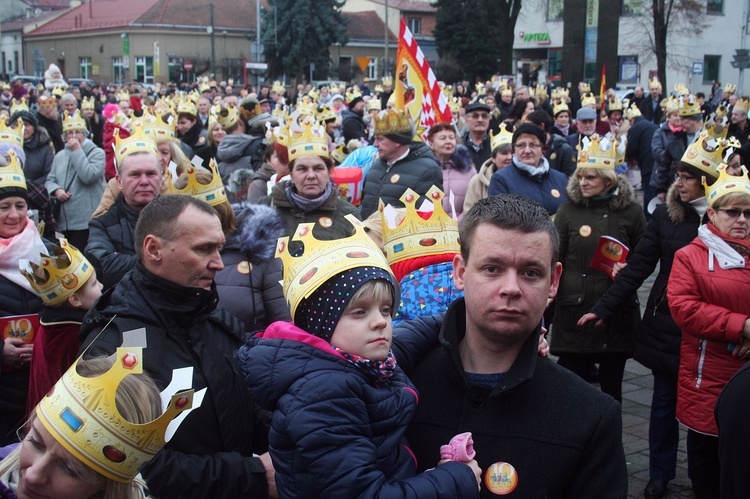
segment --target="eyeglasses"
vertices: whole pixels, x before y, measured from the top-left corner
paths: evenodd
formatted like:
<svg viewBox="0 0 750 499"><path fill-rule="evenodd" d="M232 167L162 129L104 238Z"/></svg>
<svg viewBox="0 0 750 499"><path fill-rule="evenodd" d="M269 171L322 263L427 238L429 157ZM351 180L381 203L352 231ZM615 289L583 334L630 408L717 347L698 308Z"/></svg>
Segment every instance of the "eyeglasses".
<svg viewBox="0 0 750 499"><path fill-rule="evenodd" d="M731 208L729 209L717 208L716 211L720 211L726 213L729 218L733 219L737 219L742 214L746 220L750 220L750 209L743 210Z"/></svg>
<svg viewBox="0 0 750 499"><path fill-rule="evenodd" d="M696 180L696 177L695 177L684 175L675 174L674 178L676 182L681 183L687 183L687 182L692 180Z"/></svg>
<svg viewBox="0 0 750 499"><path fill-rule="evenodd" d="M519 151L521 151L527 148L534 149L540 149L543 145L539 143L516 143L515 145L514 143L514 148Z"/></svg>
<svg viewBox="0 0 750 499"><path fill-rule="evenodd" d="M472 113L468 116L474 119L485 119L489 118L489 114L487 113L481 113L476 112Z"/></svg>

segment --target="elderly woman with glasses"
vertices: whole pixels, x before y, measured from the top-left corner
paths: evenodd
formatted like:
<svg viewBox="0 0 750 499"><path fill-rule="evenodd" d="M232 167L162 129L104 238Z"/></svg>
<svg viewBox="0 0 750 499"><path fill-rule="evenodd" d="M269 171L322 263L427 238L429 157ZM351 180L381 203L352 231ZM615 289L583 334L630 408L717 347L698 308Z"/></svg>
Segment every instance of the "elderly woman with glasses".
<svg viewBox="0 0 750 499"><path fill-rule="evenodd" d="M543 156L543 146L546 142L547 136L544 130L536 124L530 123L524 123L515 130L512 137L513 153L511 165L497 171L492 175L488 192L489 196L506 193L515 194L529 198L541 204L550 215L554 215L562 204L569 199L565 191L569 179L564 173L550 168L549 161Z"/></svg>

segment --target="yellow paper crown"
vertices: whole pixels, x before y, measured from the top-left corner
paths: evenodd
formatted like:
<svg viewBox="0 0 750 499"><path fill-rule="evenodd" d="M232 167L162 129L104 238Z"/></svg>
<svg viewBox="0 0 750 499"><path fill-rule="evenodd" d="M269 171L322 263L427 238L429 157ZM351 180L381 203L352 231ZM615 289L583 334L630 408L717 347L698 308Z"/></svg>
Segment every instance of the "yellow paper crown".
<svg viewBox="0 0 750 499"><path fill-rule="evenodd" d="M735 84L727 83L724 89L724 92L731 94L734 94L736 90Z"/></svg>
<svg viewBox="0 0 750 499"><path fill-rule="evenodd" d="M283 104L277 104L273 110L271 114L272 117L278 120L279 123L284 123L289 115L289 107Z"/></svg>
<svg viewBox="0 0 750 499"><path fill-rule="evenodd" d="M715 178L717 177L717 168L723 161L723 156L725 149L730 146L726 139L728 127L724 127L717 137L713 135L717 133L716 129L703 129L695 141L690 144L683 155L681 161L699 170L705 174Z"/></svg>
<svg viewBox="0 0 750 499"><path fill-rule="evenodd" d="M679 112L680 116L692 116L697 115L702 113L701 110L700 105L696 98L692 95L687 95L689 96L682 95L679 99L680 104L679 108Z"/></svg>
<svg viewBox="0 0 750 499"><path fill-rule="evenodd" d="M124 89L122 90L116 94L117 99L118 103L120 101L130 101L130 95L128 91Z"/></svg>
<svg viewBox="0 0 750 499"><path fill-rule="evenodd" d="M625 112L627 120L628 119L633 119L639 116L643 116L635 102L633 102L628 107Z"/></svg>
<svg viewBox="0 0 750 499"><path fill-rule="evenodd" d="M129 137L121 139L119 135L119 127L114 130L115 138L115 157L118 169L126 157L133 154L147 152L155 155L159 159L159 154L156 145L155 138L146 134L141 123L136 122L131 124L132 129Z"/></svg>
<svg viewBox="0 0 750 499"><path fill-rule="evenodd" d="M453 89L452 85L446 85L442 82L440 82L441 86L441 90L447 100L450 100L453 96Z"/></svg>
<svg viewBox="0 0 750 499"><path fill-rule="evenodd" d="M417 212L416 202L421 196L411 189L407 189L400 199L406 209L404 219L394 228L389 227L384 215L385 207L381 199L379 205L382 221L382 232L383 246L388 263L392 264L412 258L460 252L458 223L445 212L442 205L444 194L438 187L433 186L426 192L426 197L433 205L433 211L429 218L425 220Z"/></svg>
<svg viewBox="0 0 750 499"><path fill-rule="evenodd" d="M359 98L362 98L362 95L358 87L354 86L353 87L347 88L346 91L346 104L350 104Z"/></svg>
<svg viewBox="0 0 750 499"><path fill-rule="evenodd" d="M382 85L378 84L376 84L374 88L374 92L377 94L383 93L384 92L384 88Z"/></svg>
<svg viewBox="0 0 750 499"><path fill-rule="evenodd" d="M194 394L192 389L174 394L165 412L158 418L151 422L143 424L132 424L122 417L116 405L116 390L126 375L143 373L143 349L139 347L119 347L116 352L116 361L109 371L97 377L82 377L77 371L78 359L37 405L36 414L39 420L58 443L87 466L108 478L123 483L130 482L166 443L167 427L178 414L192 407Z"/></svg>
<svg viewBox="0 0 750 499"><path fill-rule="evenodd" d="M623 104L621 100L616 98L613 100L609 100L608 103L607 112L618 111L623 111Z"/></svg>
<svg viewBox="0 0 750 499"><path fill-rule="evenodd" d="M661 101L660 106L664 107L667 113L672 113L670 112L678 111L680 106L680 101L673 95L666 98Z"/></svg>
<svg viewBox="0 0 750 499"><path fill-rule="evenodd" d="M625 146L624 142L619 142L613 137L601 137L597 134L593 134L589 137L584 137L581 142L577 147L579 152L577 163L577 168L592 168L606 170L612 170L624 160Z"/></svg>
<svg viewBox="0 0 750 499"><path fill-rule="evenodd" d="M501 92L501 97L506 97L511 96L511 98L513 94L513 90L509 87L504 89Z"/></svg>
<svg viewBox="0 0 750 499"><path fill-rule="evenodd" d="M57 100L52 96L40 95L37 100L39 110L48 110L57 107Z"/></svg>
<svg viewBox="0 0 750 499"><path fill-rule="evenodd" d="M91 110L95 109L95 101L93 96L89 97L84 97L81 104L81 109L84 110Z"/></svg>
<svg viewBox="0 0 750 499"><path fill-rule="evenodd" d="M375 136L381 136L386 135L412 132L413 128L409 117L405 111L390 108L377 114L374 118L375 130Z"/></svg>
<svg viewBox="0 0 750 499"><path fill-rule="evenodd" d="M286 90L284 84L279 81L274 81L270 91L275 92L280 94L284 94Z"/></svg>
<svg viewBox="0 0 750 499"><path fill-rule="evenodd" d="M302 124L304 130L300 133L294 133L290 138L288 149L289 157L290 162L297 158L307 156L314 156L329 157L328 137L323 128L314 124L311 120L305 120Z"/></svg>
<svg viewBox="0 0 750 499"><path fill-rule="evenodd" d="M560 103L553 106L553 116L555 116L556 117L559 113L564 112L568 112L569 114L569 108L567 104L563 101L560 102Z"/></svg>
<svg viewBox="0 0 750 499"><path fill-rule="evenodd" d="M45 305L54 307L66 301L69 296L80 289L94 273L94 268L78 249L68 243L66 239L60 238L58 246L52 246L52 256L42 255L39 265L25 260L19 260L20 272L29 282L35 293L41 298Z"/></svg>
<svg viewBox="0 0 750 499"><path fill-rule="evenodd" d="M188 96L188 97L180 100L177 107L177 114L187 114L192 116L197 117L198 113L197 104L193 99Z"/></svg>
<svg viewBox="0 0 750 499"><path fill-rule="evenodd" d="M269 145L277 142L281 145L288 148L290 143L290 135L288 123L283 125L277 126L269 129L266 133L266 138Z"/></svg>
<svg viewBox="0 0 750 499"><path fill-rule="evenodd" d="M54 97L59 98L63 96L65 92L65 91L61 86L57 86L52 89L51 93Z"/></svg>
<svg viewBox="0 0 750 499"><path fill-rule="evenodd" d="M450 108L453 115L454 120L458 120L459 114L461 107L461 102L459 98L458 97L454 97L448 100L449 109Z"/></svg>
<svg viewBox="0 0 750 499"><path fill-rule="evenodd" d="M547 89L546 85L542 84L538 84L535 90L535 96L541 99L545 99L548 95Z"/></svg>
<svg viewBox="0 0 750 499"><path fill-rule="evenodd" d="M581 101L581 106L584 107L592 105L596 106L596 99L593 93L589 92L584 94L583 95Z"/></svg>
<svg viewBox="0 0 750 499"><path fill-rule="evenodd" d="M511 145L512 141L513 133L508 131L507 128L506 123L501 123L498 134L494 134L490 130L491 146L491 151L494 151L498 148L505 145Z"/></svg>
<svg viewBox="0 0 750 499"><path fill-rule="evenodd" d="M393 82L393 80L392 76L384 76L381 81L385 87L389 87L392 86Z"/></svg>
<svg viewBox="0 0 750 499"><path fill-rule="evenodd" d="M705 177L702 177L702 183L705 191L709 206L713 207L720 198L728 194L736 192L750 194L750 181L747 168L743 165L741 167L742 171L742 175L738 176L729 175L726 171L727 165L722 163L717 167L718 179L712 186L708 185Z"/></svg>
<svg viewBox="0 0 750 499"><path fill-rule="evenodd" d="M187 178L187 183L185 187L181 189L176 188L172 182L172 174L167 174L167 186L169 194L175 194L184 195L196 198L206 202L212 206L216 206L227 201L226 192L215 160L213 157L209 163L209 169L212 176L211 182L205 185L199 182L196 176L196 167L192 165L183 172Z"/></svg>
<svg viewBox="0 0 750 499"><path fill-rule="evenodd" d="M590 93L591 91L590 84L589 84L585 82L581 82L579 85L579 91L581 94Z"/></svg>
<svg viewBox="0 0 750 499"><path fill-rule="evenodd" d="M211 88L207 82L206 82L199 84L199 91L200 93L209 92L211 91Z"/></svg>
<svg viewBox="0 0 750 499"><path fill-rule="evenodd" d="M13 98L11 103L10 112L11 115L19 111L29 111L29 106L28 108L26 96L25 96L18 100Z"/></svg>
<svg viewBox="0 0 750 499"><path fill-rule="evenodd" d="M331 157L339 164L343 163L348 155L344 142L343 141L340 145L331 151Z"/></svg>
<svg viewBox="0 0 750 499"><path fill-rule="evenodd" d="M225 131L235 125L239 120L239 110L231 103L224 105L215 105L210 109L209 118L214 117Z"/></svg>
<svg viewBox="0 0 750 499"><path fill-rule="evenodd" d="M320 123L324 123L325 121L338 118L336 112L331 108L327 106L323 106L318 112L316 118Z"/></svg>
<svg viewBox="0 0 750 499"><path fill-rule="evenodd" d="M676 95L681 96L688 96L690 93L689 89L682 83L677 83L674 88Z"/></svg>
<svg viewBox="0 0 750 499"><path fill-rule="evenodd" d="M303 99L303 101L298 103L296 107L296 110L299 115L302 115L315 117L317 113L317 107L313 101L308 99L306 100Z"/></svg>
<svg viewBox="0 0 750 499"><path fill-rule="evenodd" d="M69 114L68 111L64 111L63 125L62 123L63 134L69 131L80 130L86 130L87 128L85 120L82 115L80 111L77 110L72 113L74 114Z"/></svg>
<svg viewBox="0 0 750 499"><path fill-rule="evenodd" d="M313 234L314 223L299 224L290 240L303 243L303 255L292 256L289 251L290 236L283 237L278 240L275 256L283 262L284 275L283 280L283 290L293 319L297 309L302 300L308 297L330 278L347 270L367 266L378 267L393 274L380 249L366 233L362 224L354 215L349 214L344 217L355 227L353 236L323 242L315 238Z"/></svg>
<svg viewBox="0 0 750 499"><path fill-rule="evenodd" d="M319 99L320 93L318 89L313 88L308 91L307 95L312 101L317 103L318 99Z"/></svg>
<svg viewBox="0 0 750 499"><path fill-rule="evenodd" d="M367 103L366 107L368 112L371 111L375 110L380 111L382 110L382 104L380 99L379 98L373 97Z"/></svg>
<svg viewBox="0 0 750 499"><path fill-rule="evenodd" d="M478 96L479 95L483 95L485 92L485 84L480 82L475 84L475 90Z"/></svg>
<svg viewBox="0 0 750 499"><path fill-rule="evenodd" d="M661 90L662 86L659 80L658 81L658 77L655 76L650 80L648 85L649 89L657 89Z"/></svg>
<svg viewBox="0 0 750 499"><path fill-rule="evenodd" d="M169 111L165 111L164 109L155 107L153 114L149 113L148 109L144 109L143 114L140 120L145 135L151 137L156 144L169 140L175 139L175 122L174 118Z"/></svg>
<svg viewBox="0 0 750 499"><path fill-rule="evenodd" d="M23 139L24 125L23 121L20 117L16 120L14 128L6 125L6 120L1 118L0 119L0 143L7 143L15 145L22 149L23 149Z"/></svg>
<svg viewBox="0 0 750 499"><path fill-rule="evenodd" d="M750 101L746 98L740 98L735 102L734 107L736 109L743 110L746 114L750 109Z"/></svg>
<svg viewBox="0 0 750 499"><path fill-rule="evenodd" d="M20 188L24 190L28 190L23 169L15 151L11 149L6 153L9 160L8 165L4 167L0 167L0 189L15 188Z"/></svg>

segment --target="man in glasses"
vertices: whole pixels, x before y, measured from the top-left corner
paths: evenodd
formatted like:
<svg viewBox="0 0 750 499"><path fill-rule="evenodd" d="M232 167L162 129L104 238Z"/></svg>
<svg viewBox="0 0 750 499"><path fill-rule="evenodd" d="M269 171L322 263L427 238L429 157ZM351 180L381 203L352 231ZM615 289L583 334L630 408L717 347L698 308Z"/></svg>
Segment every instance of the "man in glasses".
<svg viewBox="0 0 750 499"><path fill-rule="evenodd" d="M482 164L491 157L491 147L489 134L490 116L490 107L483 98L478 98L466 105L465 110L466 111L465 120L469 130L462 137L463 142L469 150L474 165L478 172Z"/></svg>

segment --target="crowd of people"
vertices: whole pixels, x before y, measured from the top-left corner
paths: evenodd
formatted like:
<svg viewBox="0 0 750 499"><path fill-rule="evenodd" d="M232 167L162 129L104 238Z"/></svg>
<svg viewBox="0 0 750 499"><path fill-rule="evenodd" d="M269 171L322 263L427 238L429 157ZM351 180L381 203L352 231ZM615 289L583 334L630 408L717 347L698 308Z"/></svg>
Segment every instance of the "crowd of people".
<svg viewBox="0 0 750 499"><path fill-rule="evenodd" d="M688 472L697 498L746 497L750 480L736 471L744 386L750 349L750 314L741 290L750 285L749 99L735 97L731 84L709 101L680 84L666 95L656 78L624 103L608 92L601 101L584 82L576 88L525 87L497 78L475 85L442 86L454 120L422 130L394 101L392 78L339 87L269 84L256 88L200 79L193 86L68 86L58 68L51 65L40 88L3 84L0 102L0 347L0 497L483 497L627 497L628 478L622 441L622 384L626 360L633 357L653 372L647 498L663 497L676 472L680 423L687 427ZM635 291L659 267L643 316Z"/></svg>

